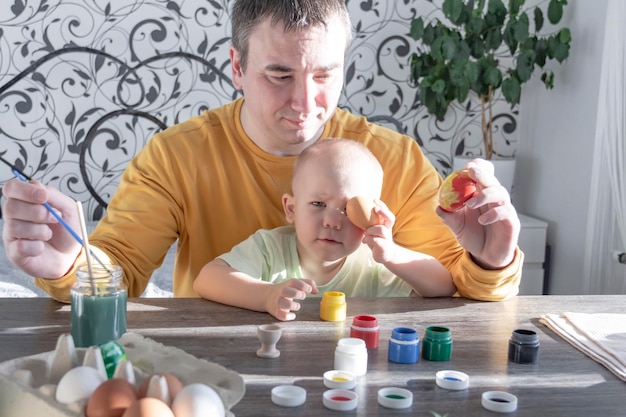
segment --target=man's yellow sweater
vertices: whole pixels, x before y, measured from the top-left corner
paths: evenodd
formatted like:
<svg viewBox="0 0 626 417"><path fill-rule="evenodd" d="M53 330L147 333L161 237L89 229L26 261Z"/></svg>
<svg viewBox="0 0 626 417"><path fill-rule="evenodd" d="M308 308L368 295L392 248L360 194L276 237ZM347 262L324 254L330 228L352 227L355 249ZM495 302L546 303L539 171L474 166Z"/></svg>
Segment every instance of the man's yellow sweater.
<svg viewBox="0 0 626 417"><path fill-rule="evenodd" d="M224 106L211 110L155 135L144 148L129 164L103 218L90 237L90 243L112 262L122 266L130 297L139 296L147 286L152 273L162 262L170 246L178 239L173 282L174 297L196 297L191 285L202 266L261 228L269 229L286 224L281 203L283 193L290 192L292 169L295 158L271 155L258 148L245 133L240 122L240 113L244 98ZM395 215L394 238L398 244L434 256L450 270L459 295L479 300L501 300L517 294L523 257L518 248L514 261L503 270L487 271L478 267L435 213L438 189L443 180L424 155L415 140L386 128L369 123L366 119L338 109L323 131L322 138L337 137L350 138L364 143L379 160L384 170L384 184L381 198ZM37 279L37 284L56 299L69 303L69 290L75 279L75 267L64 277L57 280ZM74 265L84 263L85 259L82 253Z"/></svg>

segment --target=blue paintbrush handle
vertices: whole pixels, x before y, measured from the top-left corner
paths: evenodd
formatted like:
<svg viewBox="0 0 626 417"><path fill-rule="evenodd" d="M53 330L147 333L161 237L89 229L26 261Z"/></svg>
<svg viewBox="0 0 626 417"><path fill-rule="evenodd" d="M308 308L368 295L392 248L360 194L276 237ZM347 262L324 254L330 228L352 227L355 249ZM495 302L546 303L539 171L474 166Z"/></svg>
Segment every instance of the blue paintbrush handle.
<svg viewBox="0 0 626 417"><path fill-rule="evenodd" d="M83 240L65 221L46 201L43 205L59 222L75 239L79 242L82 247L83 245ZM14 169L13 173L17 178L23 182L28 182L26 178L18 171Z"/></svg>
<svg viewBox="0 0 626 417"><path fill-rule="evenodd" d="M59 222L74 238L81 246L85 246L83 240L55 210L46 202L42 204ZM18 170L14 169L12 171L16 178L23 182L29 182ZM90 254L103 266L105 265L95 254L94 252L90 250Z"/></svg>

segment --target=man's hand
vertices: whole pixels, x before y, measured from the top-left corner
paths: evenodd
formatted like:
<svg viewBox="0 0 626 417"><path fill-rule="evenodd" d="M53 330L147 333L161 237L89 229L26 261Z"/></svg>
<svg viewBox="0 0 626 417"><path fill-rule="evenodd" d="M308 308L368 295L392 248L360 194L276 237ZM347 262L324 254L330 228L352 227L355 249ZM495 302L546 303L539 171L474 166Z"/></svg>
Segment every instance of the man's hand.
<svg viewBox="0 0 626 417"><path fill-rule="evenodd" d="M54 279L63 276L73 264L81 249L80 245L47 210L42 204L47 202L74 230L79 230L80 223L74 200L51 187L47 187L36 181L25 183L14 178L3 185L3 194L6 198L3 210L4 225L3 230L3 239L7 257L13 264L28 274L33 276Z"/></svg>
<svg viewBox="0 0 626 417"><path fill-rule="evenodd" d="M481 159L476 159L467 163L465 168L469 170L470 176L477 182L477 190L473 197L468 200L463 208L454 212L447 212L438 207L436 212L442 220L452 231L461 245L471 254L475 262L484 269L501 269L510 264L514 258L520 230L520 222L516 211L511 202L509 193L499 182L495 176L493 164Z"/></svg>

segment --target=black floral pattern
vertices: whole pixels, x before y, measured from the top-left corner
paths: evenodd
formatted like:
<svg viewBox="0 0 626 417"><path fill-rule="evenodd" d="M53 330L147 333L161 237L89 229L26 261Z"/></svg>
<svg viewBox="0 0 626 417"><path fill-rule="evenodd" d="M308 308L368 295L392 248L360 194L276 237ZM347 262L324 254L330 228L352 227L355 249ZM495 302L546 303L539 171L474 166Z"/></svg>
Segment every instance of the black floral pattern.
<svg viewBox="0 0 626 417"><path fill-rule="evenodd" d="M87 217L94 220L101 217L127 163L155 133L210 108L216 107L242 95L232 87L228 50L230 41L229 0L190 0L183 2L163 0L11 0L0 4L0 155L30 176L58 188L85 204ZM412 50L419 46L407 35L411 19L418 14L430 17L437 16L441 2L402 0L395 1L347 0L356 36L347 54L345 87L340 102L340 106L416 139L439 172L444 176L450 169L453 154L481 155L480 109L477 101L454 105L443 122L435 121L420 104L416 89L408 83L408 59ZM495 132L500 155L514 155L516 145L517 114L500 101L495 108ZM0 183L12 177L10 168L0 168Z"/></svg>

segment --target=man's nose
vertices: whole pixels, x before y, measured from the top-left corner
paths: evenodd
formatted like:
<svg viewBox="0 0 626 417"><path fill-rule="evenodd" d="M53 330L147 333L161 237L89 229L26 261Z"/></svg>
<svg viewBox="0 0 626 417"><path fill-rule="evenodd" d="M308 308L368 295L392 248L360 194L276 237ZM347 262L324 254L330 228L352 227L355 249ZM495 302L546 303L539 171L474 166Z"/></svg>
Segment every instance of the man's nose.
<svg viewBox="0 0 626 417"><path fill-rule="evenodd" d="M304 114L310 114L316 106L316 96L317 96L319 87L312 78L305 78L294 83L292 94L292 108L298 112Z"/></svg>

